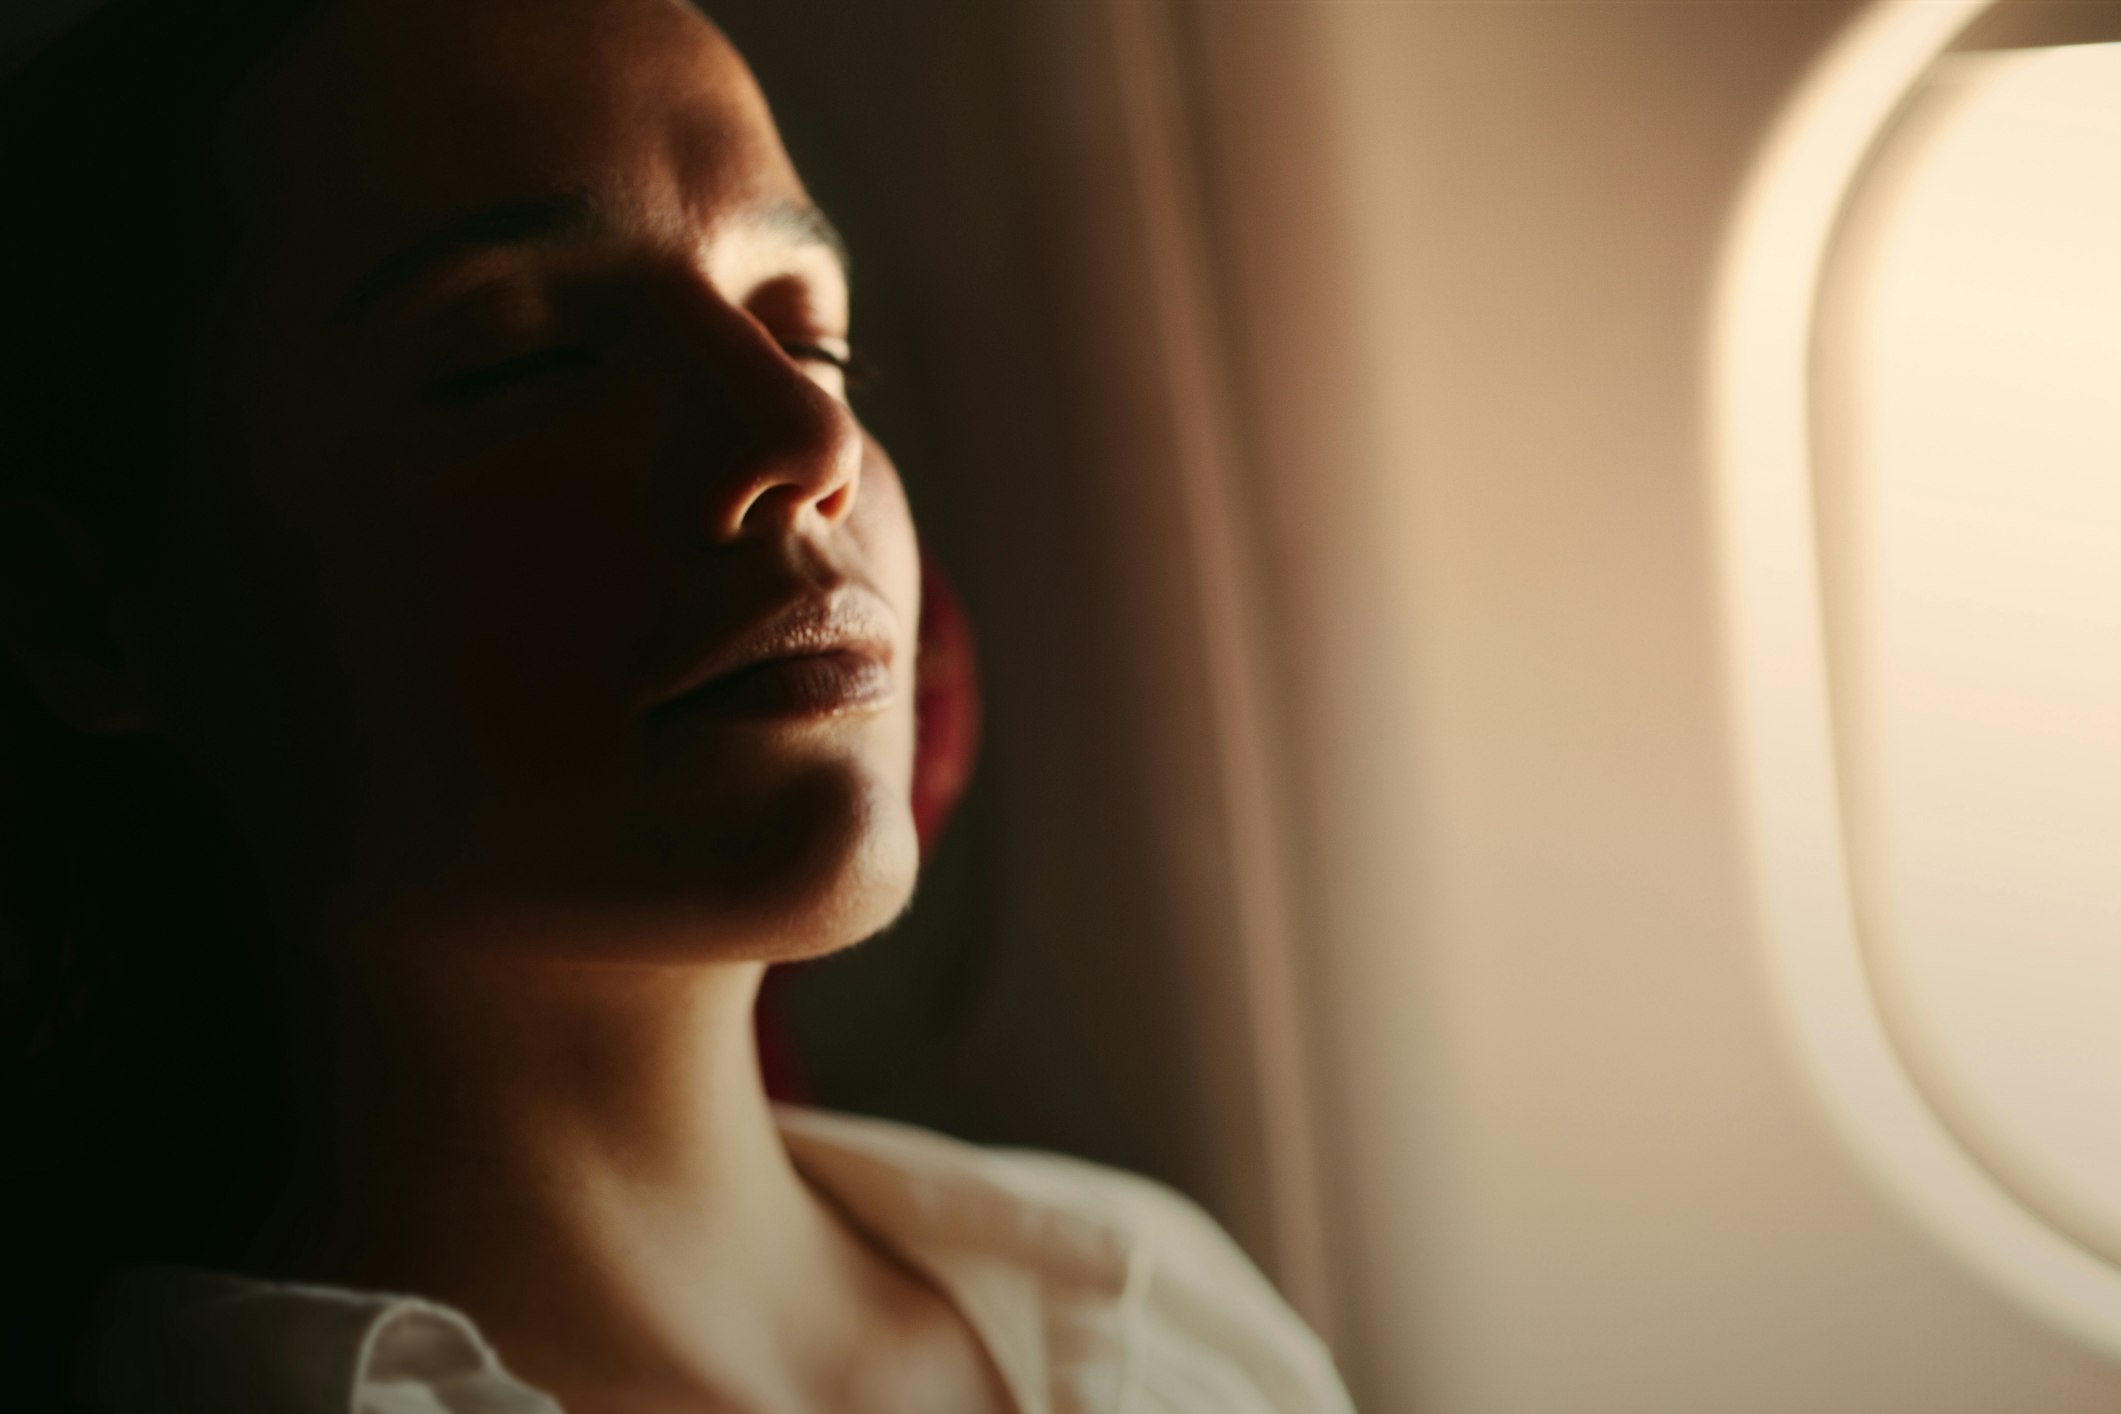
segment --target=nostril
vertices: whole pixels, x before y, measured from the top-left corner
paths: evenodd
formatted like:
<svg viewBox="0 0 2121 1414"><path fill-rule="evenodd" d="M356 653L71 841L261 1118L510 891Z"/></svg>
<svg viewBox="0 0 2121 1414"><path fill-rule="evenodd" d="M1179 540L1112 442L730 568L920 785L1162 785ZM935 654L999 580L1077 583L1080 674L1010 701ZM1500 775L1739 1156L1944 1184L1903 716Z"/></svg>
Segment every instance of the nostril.
<svg viewBox="0 0 2121 1414"><path fill-rule="evenodd" d="M797 488L785 483L760 486L739 511L733 528L737 535L762 533L780 535L793 531L800 519L803 507L810 499Z"/></svg>
<svg viewBox="0 0 2121 1414"><path fill-rule="evenodd" d="M811 511L827 526L845 520L858 495L866 442L848 407L806 381L802 396L790 400L788 420L782 425L777 451L755 459L748 487L739 493L732 522L736 533L786 534L798 530Z"/></svg>
<svg viewBox="0 0 2121 1414"><path fill-rule="evenodd" d="M843 519L852 506L855 492L855 483L849 479L825 497L818 499L817 508L820 515L829 522L836 522Z"/></svg>
<svg viewBox="0 0 2121 1414"><path fill-rule="evenodd" d="M799 532L809 510L829 526L844 520L854 503L858 490L858 475L843 474L826 481L820 478L767 475L754 482L749 495L744 497L727 523L727 533L733 536L764 534L778 536Z"/></svg>

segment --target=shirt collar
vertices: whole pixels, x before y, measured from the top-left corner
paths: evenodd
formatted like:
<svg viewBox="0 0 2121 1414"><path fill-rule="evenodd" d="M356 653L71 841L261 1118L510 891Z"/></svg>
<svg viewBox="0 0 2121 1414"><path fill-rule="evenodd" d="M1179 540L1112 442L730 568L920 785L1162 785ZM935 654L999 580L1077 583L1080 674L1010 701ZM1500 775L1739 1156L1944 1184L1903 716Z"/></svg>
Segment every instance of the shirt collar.
<svg viewBox="0 0 2121 1414"><path fill-rule="evenodd" d="M1019 1414L1056 1414L1121 1408L1138 1359L1136 1312L1149 1263L1127 1225L1087 1213L1064 1191L1047 1192L1019 1158L897 1125L781 1106L775 1115L793 1163L812 1185L889 1251L933 1282L959 1308L995 1362ZM442 1408L490 1414L561 1414L554 1401L511 1377L465 1315L417 1297L267 1281L165 1266L124 1271L100 1295L79 1354L76 1393L89 1408L135 1414L186 1414L235 1408L262 1414L393 1414Z"/></svg>
<svg viewBox="0 0 2121 1414"><path fill-rule="evenodd" d="M896 1124L782 1107L776 1114L793 1163L851 1219L947 1294L979 1334L1020 1414L1064 1414L1076 1408L1119 1409L1136 1360L1137 1322L1133 1319L1147 1266L1146 1253L1127 1227L1081 1209L1081 1194L1045 1193L1020 1158Z"/></svg>
<svg viewBox="0 0 2121 1414"><path fill-rule="evenodd" d="M390 1409L393 1390L450 1391L469 1398L443 1406L506 1414L559 1414L556 1404L508 1377L469 1321L451 1309L413 1297L259 1281L192 1269L159 1267L123 1271L100 1295L78 1358L76 1388L82 1402L93 1408L156 1414L232 1409L278 1414Z"/></svg>

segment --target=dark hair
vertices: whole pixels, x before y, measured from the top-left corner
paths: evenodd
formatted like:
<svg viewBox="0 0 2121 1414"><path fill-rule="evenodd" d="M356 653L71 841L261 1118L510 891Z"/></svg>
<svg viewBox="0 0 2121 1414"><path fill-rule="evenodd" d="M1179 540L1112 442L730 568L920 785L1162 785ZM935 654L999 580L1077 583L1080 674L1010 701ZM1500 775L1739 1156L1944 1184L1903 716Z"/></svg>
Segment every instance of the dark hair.
<svg viewBox="0 0 2121 1414"><path fill-rule="evenodd" d="M0 999L0 1321L0 1388L52 1397L68 1333L96 1284L121 1263L200 1261L268 1158L274 1085L271 1037L250 968L227 834L194 777L164 743L85 737L55 721L9 664L0 665L0 801L14 857L0 861L0 948L13 952L23 995ZM121 575L147 562L191 447L191 358L203 311L229 257L231 233L215 176L225 117L243 87L316 0L115 0L0 87L0 173L10 213L0 225L0 558L51 554L41 523L60 515L109 553Z"/></svg>

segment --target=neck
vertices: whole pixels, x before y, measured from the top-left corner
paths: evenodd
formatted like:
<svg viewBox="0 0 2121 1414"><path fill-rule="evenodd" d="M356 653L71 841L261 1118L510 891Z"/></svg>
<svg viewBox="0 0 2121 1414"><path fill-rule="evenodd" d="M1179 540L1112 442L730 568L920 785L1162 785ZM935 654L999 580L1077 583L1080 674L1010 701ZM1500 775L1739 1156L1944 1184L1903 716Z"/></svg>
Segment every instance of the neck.
<svg viewBox="0 0 2121 1414"><path fill-rule="evenodd" d="M466 964L336 1009L328 1062L331 1123L310 1133L310 1181L297 1183L277 1233L275 1266L305 1279L422 1294L466 1310L518 1374L550 1389L699 1391L711 1384L766 1405L797 1402L789 1391L771 1389L776 1370L829 1368L857 1344L885 1265L801 1182L780 1142L757 1068L750 1016L761 965L605 966L526 964L520 957L501 965Z"/></svg>

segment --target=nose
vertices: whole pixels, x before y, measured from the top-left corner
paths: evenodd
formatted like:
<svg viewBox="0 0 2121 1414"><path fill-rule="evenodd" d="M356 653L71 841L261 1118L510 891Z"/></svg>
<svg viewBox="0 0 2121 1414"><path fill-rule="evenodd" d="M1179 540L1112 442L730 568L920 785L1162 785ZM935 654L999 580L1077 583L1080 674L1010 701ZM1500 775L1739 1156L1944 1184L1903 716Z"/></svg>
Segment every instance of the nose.
<svg viewBox="0 0 2121 1414"><path fill-rule="evenodd" d="M709 296L718 309L695 310L685 343L689 367L686 430L677 458L689 469L692 533L717 544L757 538L784 539L844 522L857 498L865 447L861 429L848 405L820 383L749 313Z"/></svg>

